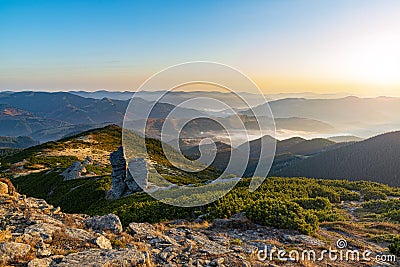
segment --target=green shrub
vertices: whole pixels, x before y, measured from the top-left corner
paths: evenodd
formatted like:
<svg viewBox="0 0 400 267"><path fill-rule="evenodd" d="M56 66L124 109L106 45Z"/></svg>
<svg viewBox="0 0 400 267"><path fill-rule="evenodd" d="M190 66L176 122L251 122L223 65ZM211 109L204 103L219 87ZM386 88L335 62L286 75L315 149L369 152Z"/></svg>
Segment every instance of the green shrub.
<svg viewBox="0 0 400 267"><path fill-rule="evenodd" d="M373 189L371 190L364 190L361 192L364 196L364 200L366 201L375 200L385 200L387 199L387 195L384 192L376 190L377 189Z"/></svg>
<svg viewBox="0 0 400 267"><path fill-rule="evenodd" d="M318 218L313 213L302 208L299 204L285 200L277 199L266 199L264 200L256 201L253 205L246 207L246 215L253 221L260 224L280 228L297 230L305 234L314 234L318 227Z"/></svg>
<svg viewBox="0 0 400 267"><path fill-rule="evenodd" d="M294 199L294 202L298 204L303 208L307 210L330 210L332 209L332 205L328 199L324 197L318 197L314 198L304 198Z"/></svg>
<svg viewBox="0 0 400 267"><path fill-rule="evenodd" d="M360 193L351 191L346 189L342 189L340 193L340 199L343 201L360 201L361 197Z"/></svg>
<svg viewBox="0 0 400 267"><path fill-rule="evenodd" d="M346 221L350 219L350 217L347 212L341 209L337 209L335 208L332 210L318 210L314 213L318 218L319 222L329 222L342 221Z"/></svg>
<svg viewBox="0 0 400 267"><path fill-rule="evenodd" d="M323 197L328 198L331 203L338 203L341 201L340 194L336 191L334 187L322 186L314 186L316 187L311 187L311 193L308 195L313 198L318 197Z"/></svg>
<svg viewBox="0 0 400 267"><path fill-rule="evenodd" d="M393 243L389 245L389 249L391 253L395 254L396 256L400 256L400 238L397 238Z"/></svg>

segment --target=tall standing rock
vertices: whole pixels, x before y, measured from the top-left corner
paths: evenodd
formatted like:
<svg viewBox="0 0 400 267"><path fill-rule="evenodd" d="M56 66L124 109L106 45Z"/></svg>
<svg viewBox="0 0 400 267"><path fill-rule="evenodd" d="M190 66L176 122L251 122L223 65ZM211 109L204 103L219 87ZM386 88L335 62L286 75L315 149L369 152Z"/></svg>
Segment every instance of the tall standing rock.
<svg viewBox="0 0 400 267"><path fill-rule="evenodd" d="M121 146L114 152L110 154L110 160L112 167L112 187L110 191L110 198L112 198L117 199L122 197L125 192L127 188L127 186L125 182L127 169L126 171L126 161L124 156L123 147Z"/></svg>
<svg viewBox="0 0 400 267"><path fill-rule="evenodd" d="M107 192L107 198L113 199L117 199L130 194L141 191L143 190L141 189L147 186L147 167L145 159L139 158L132 159L129 165L131 171L128 171L126 161L124 155L123 147L119 147L118 150L110 154L110 161L112 165L112 186L111 190ZM141 186L138 185L137 181L139 181Z"/></svg>

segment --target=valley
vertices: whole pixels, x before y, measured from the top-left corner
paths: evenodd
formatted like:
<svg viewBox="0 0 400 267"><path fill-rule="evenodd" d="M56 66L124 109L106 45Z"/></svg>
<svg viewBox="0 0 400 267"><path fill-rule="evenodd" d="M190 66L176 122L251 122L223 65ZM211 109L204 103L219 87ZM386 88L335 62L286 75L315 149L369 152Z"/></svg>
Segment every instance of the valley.
<svg viewBox="0 0 400 267"><path fill-rule="evenodd" d="M185 266L189 261L192 266L286 266L286 262L274 256L266 262L259 256L266 247L288 251L295 248L299 250L312 249L317 253L336 245L336 240L346 240L349 249L373 252L373 260L328 263L332 266L380 266L379 255L398 256L399 235L398 214L400 196L396 163L399 140L398 131L364 139L349 135L335 135L327 125L326 138L305 138L297 136L279 139L272 135L256 136L248 141L238 138L232 148L218 125L207 119L193 121L185 126L179 139L170 141L166 144L159 140L159 132L165 120L163 116L171 110L171 103L159 107L149 120L147 137L98 119L90 119L96 123L77 125L71 120L58 132L57 127L40 130L37 135L44 133L40 143L31 137L2 137L2 141L5 151L0 158L0 180L19 193L2 195L3 213L19 220L18 224L4 219L1 230L0 248L7 256L6 263L50 266L80 266L93 257L104 266L116 263L115 258L132 260L129 266ZM101 232L70 220L89 220L100 221L112 213L124 231L116 233L108 231ZM255 192L248 191L261 156L274 157L269 175ZM187 199L177 194L177 185L191 192L206 185L209 191L196 196L201 199L221 198L214 202L201 206L191 206ZM30 228L43 231L42 223L53 229L67 227L67 233L61 236L57 229L51 234L54 241L46 240L27 241L20 236L27 237ZM221 180L215 180L224 172L231 157L239 159L245 156L248 147L249 161L241 179L231 167L229 174ZM283 128L295 130L320 125L314 119L306 120L298 118L277 120ZM20 214L26 205L21 202L24 198L29 199L31 215L45 213L47 217L34 221L30 216ZM291 261L292 266L326 266L327 261ZM32 116L33 113L8 108L3 110L3 116ZM16 258L8 251L16 244L20 247L26 244L20 258ZM242 116L249 129L256 129L252 117ZM122 154L114 154L121 148L123 131L128 145ZM166 203L152 198L144 189L162 198L167 196ZM145 177L142 185L135 184L132 179L140 175ZM136 162L132 173L127 168L132 160ZM209 167L206 156L215 155ZM224 196L223 189L232 186L232 190ZM69 247L61 245L58 240L68 241ZM198 113L194 110L185 110L185 114ZM388 266L395 266L396 262L384 262ZM39 211L33 203L42 203ZM183 166L197 171L182 170ZM229 124L229 118L219 118ZM126 157L126 161L120 162L119 157ZM264 152L266 144L270 149Z"/></svg>

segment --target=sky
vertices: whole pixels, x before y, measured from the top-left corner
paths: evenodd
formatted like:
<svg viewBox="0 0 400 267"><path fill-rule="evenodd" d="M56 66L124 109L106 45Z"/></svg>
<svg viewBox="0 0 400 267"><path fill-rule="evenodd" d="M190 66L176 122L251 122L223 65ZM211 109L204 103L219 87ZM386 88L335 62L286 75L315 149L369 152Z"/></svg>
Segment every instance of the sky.
<svg viewBox="0 0 400 267"><path fill-rule="evenodd" d="M69 90L135 90L151 75L169 66L190 61L211 61L226 64L240 70L251 78L266 94L300 92L330 93L345 92L362 96L400 96L400 1L394 0L328 0L224 1L206 0L202 1L62 0L0 0L0 90L48 90L52 91Z"/></svg>

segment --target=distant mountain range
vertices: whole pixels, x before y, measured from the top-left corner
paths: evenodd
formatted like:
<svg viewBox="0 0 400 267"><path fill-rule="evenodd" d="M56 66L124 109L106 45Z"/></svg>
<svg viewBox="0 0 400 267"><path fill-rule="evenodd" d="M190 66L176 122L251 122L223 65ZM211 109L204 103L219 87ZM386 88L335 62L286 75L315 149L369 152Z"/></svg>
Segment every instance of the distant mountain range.
<svg viewBox="0 0 400 267"><path fill-rule="evenodd" d="M384 183L394 186L400 186L400 132L392 132L368 139L364 141L353 143L349 145L341 147L295 162L287 167L273 173L273 175L286 176L292 177L297 176L307 177L358 180L366 180Z"/></svg>
<svg viewBox="0 0 400 267"><path fill-rule="evenodd" d="M266 94L265 97L269 100L278 100L288 98L294 98L317 99L335 99L347 97L352 95L349 93L341 93L321 94L310 92L304 92L300 93L288 93ZM91 92L83 91L68 91L71 93L79 96L98 99L107 98L119 100L127 100L133 97L136 92L124 91L115 91L100 90ZM227 93L218 92L189 92L175 91L168 93L166 98L163 102L174 104L177 104L176 98L182 97L183 99L187 99L194 95L199 96L200 93L204 97L213 97L217 94L217 98L221 100L226 100L229 98L233 98L233 96L227 97ZM253 94L252 101L249 103L252 105L257 104L261 104L259 99L259 95ZM151 92L141 92L142 94L147 95L151 95ZM250 97L252 94L246 93L238 93L241 95L245 94ZM145 99L147 97L142 97Z"/></svg>
<svg viewBox="0 0 400 267"><path fill-rule="evenodd" d="M132 92L111 92L105 91L89 92L77 91L52 93L44 92L0 92L0 135L7 136L29 136L42 142L54 140L85 130L101 127L108 124L122 125L123 120ZM400 111L400 98L390 98L386 97L372 98L347 97L335 99L320 99L288 98L269 102L273 114L277 132L275 137L282 139L298 136L308 139L322 137L335 142L357 141L381 133L400 129L400 119L397 115ZM147 127L153 138L158 136L167 116L172 110L176 110L174 119L168 121L177 126L186 118L200 117L212 120L216 119L232 128L237 129L230 121L232 111L220 110L210 101L204 100L197 106L175 106L184 101L189 100L195 97L216 99L231 105L233 109L239 110L244 123L247 129L252 131L252 138L259 137L258 130L258 124L250 111L243 107L243 103L236 95L218 92L169 92L154 108L150 114ZM135 103L136 108L133 114L127 113L129 120L126 125L130 126L133 131L147 118L147 113L154 103L149 101L154 96L155 92L140 92L136 94ZM196 135L200 133L209 132L215 136L221 136L221 128L210 123L206 120L198 120L186 128L188 135ZM264 99L251 94L242 93L249 99L255 110L260 109L259 102L264 103ZM270 116L257 119L264 121L271 120Z"/></svg>
<svg viewBox="0 0 400 267"><path fill-rule="evenodd" d="M5 104L20 109L25 110L41 118L62 121L71 124L96 124L100 123L120 121L126 109L127 103L123 101L104 99L100 100L80 97L69 93L23 92L17 92L19 93L9 94L4 96L0 96L0 103Z"/></svg>
<svg viewBox="0 0 400 267"><path fill-rule="evenodd" d="M329 179L365 180L383 183L393 186L400 186L400 131L380 135L363 141L355 142L348 142L336 143L330 140L321 138L309 140L297 137L280 141L276 139L276 153L273 165L269 176L322 178ZM237 148L232 150L229 145L217 141L217 158L211 165L218 169L222 169L226 167L232 151L237 155L238 151L242 151L245 144ZM244 176L251 177L259 161L261 138L249 142L250 150L250 160ZM205 145L200 149L197 144L192 147L188 144L181 150L185 155L196 160L200 155L200 150L210 153L213 146L209 145ZM262 139L266 142L275 142L272 136L264 136Z"/></svg>
<svg viewBox="0 0 400 267"><path fill-rule="evenodd" d="M6 93L0 93L0 135L9 136L15 136L26 135L31 136L40 141L56 140L63 136L95 128L105 124L117 124L121 125L129 102L128 101L114 100L105 98L101 99L85 98L70 93L24 92L12 93L8 92ZM165 118L176 106L164 103L157 103L150 114L150 118L161 119ZM152 103L136 97L135 102L138 112L128 115L133 119L142 119L147 116L146 112L152 105ZM177 108L178 117L206 116L201 112L193 109Z"/></svg>
<svg viewBox="0 0 400 267"><path fill-rule="evenodd" d="M156 95L164 94L160 101L161 102L171 104L176 106L185 101L197 98L209 98L220 101L235 109L250 107L262 104L266 101L258 94L242 93L238 94L234 93L211 91L190 91L186 92L180 91L157 91L153 92L149 91L139 91L138 93L125 91L126 92L114 92L102 90L100 91L91 92L79 91L72 91L69 93L88 98L100 99L107 98L119 100L130 100L133 96L141 98L145 100L152 101ZM202 111L222 111L225 107L215 102L205 101L200 101L199 99L198 105L190 108L198 109ZM239 97L244 95L248 103L246 103Z"/></svg>

